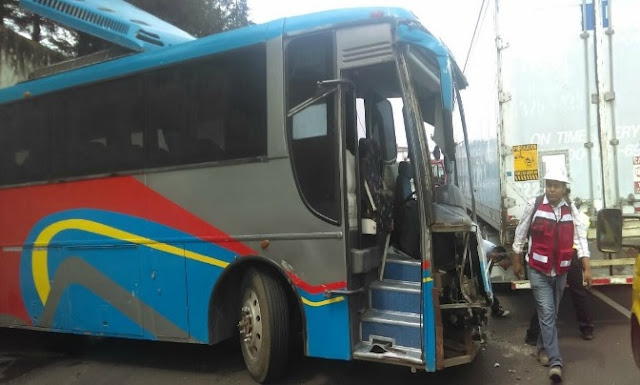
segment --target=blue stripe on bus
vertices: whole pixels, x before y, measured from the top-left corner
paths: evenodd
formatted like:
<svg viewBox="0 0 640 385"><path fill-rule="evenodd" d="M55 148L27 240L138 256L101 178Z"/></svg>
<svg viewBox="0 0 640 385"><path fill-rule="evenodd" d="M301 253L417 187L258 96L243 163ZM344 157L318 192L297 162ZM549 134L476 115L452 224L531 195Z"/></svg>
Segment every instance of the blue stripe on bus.
<svg viewBox="0 0 640 385"><path fill-rule="evenodd" d="M430 272L426 270L424 271L423 286L423 291L424 315L423 319L424 337L424 357L426 370L432 372L436 370L436 331L434 307L432 293L434 286L434 282L429 276Z"/></svg>
<svg viewBox="0 0 640 385"><path fill-rule="evenodd" d="M234 49L262 43L282 35L325 28L341 23L372 20L372 12L381 11L383 15L415 20L415 16L411 12L397 8L386 8L362 8L331 11L277 20L264 24L251 26L214 35L166 48L132 55L27 82L0 90L0 104L21 99L27 96L31 97L112 78L124 76L151 69ZM431 36L429 44L438 52L446 52L446 47L437 39ZM410 37L408 32L402 35L402 39ZM422 39L429 35L423 31Z"/></svg>
<svg viewBox="0 0 640 385"><path fill-rule="evenodd" d="M447 111L452 111L454 95L453 90L453 75L451 65L450 53L440 40L424 31L404 25L400 25L397 30L398 39L411 43L417 44L433 52L436 56L440 69L440 77L443 106Z"/></svg>
<svg viewBox="0 0 640 385"><path fill-rule="evenodd" d="M411 12L402 8L382 7L369 7L365 8L350 8L325 11L302 16L286 18L284 24L283 32L286 34L291 33L295 33L300 31L332 27L343 23L347 23L361 20L366 21L374 20L373 13L379 13L375 18L389 17L399 19L404 19L417 20L415 15Z"/></svg>
<svg viewBox="0 0 640 385"><path fill-rule="evenodd" d="M349 324L349 316L348 299L344 297L344 300L321 306L304 306L307 332L307 341L308 355L312 357L326 358L347 360L351 360L351 340ZM316 300L321 300L323 295L309 297L317 297Z"/></svg>
<svg viewBox="0 0 640 385"><path fill-rule="evenodd" d="M162 49L132 55L122 58L96 64L74 70L27 82L21 83L13 87L0 90L0 103L22 99L27 92L30 97L109 79L136 73L145 70L169 65L217 53L261 43L276 37L281 34L281 23L279 29L277 21L269 24L258 25L232 31Z"/></svg>
<svg viewBox="0 0 640 385"><path fill-rule="evenodd" d="M192 235L137 217L99 210L82 209L61 212L44 218L33 228L25 242L25 246L33 245L40 233L51 225L69 219L82 219L89 220L159 242L165 242L170 246L175 246L175 251L184 250L184 256L147 246L127 247L133 243L78 229L68 229L55 234L46 248L46 267L49 280L55 282L55 276L61 263L71 257L80 258L122 288L131 293L181 329L193 339L202 342L208 342L208 306L213 287L223 269L218 266L189 258L188 253L205 256L227 264L236 258L234 253L217 244L203 241ZM34 249L27 247L23 250L20 272L23 297L34 324L38 324L38 320L44 308L35 284L32 257ZM81 295L88 308L80 307L85 311L90 311L101 304ZM110 310L102 309L104 317L118 319L119 310L112 308ZM74 326L92 332L101 329L95 324L83 324ZM70 313L69 302L62 301L60 305ZM89 318L86 322L97 322L97 318ZM64 312L55 317L64 317Z"/></svg>

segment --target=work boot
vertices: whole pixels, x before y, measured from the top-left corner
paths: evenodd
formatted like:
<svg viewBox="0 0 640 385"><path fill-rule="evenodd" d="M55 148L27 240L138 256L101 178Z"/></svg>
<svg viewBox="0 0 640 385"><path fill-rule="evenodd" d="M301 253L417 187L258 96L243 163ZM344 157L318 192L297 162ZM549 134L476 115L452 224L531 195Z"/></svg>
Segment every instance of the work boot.
<svg viewBox="0 0 640 385"><path fill-rule="evenodd" d="M525 343L532 346L537 346L537 344L538 334L531 331L532 330L527 330L527 332L525 338Z"/></svg>
<svg viewBox="0 0 640 385"><path fill-rule="evenodd" d="M492 309L492 316L497 318L506 317L510 314L510 310L506 310L500 306L496 309Z"/></svg>
<svg viewBox="0 0 640 385"><path fill-rule="evenodd" d="M562 367L558 365L553 365L555 366L552 366L549 372L549 378L555 383L563 382L562 381Z"/></svg>
<svg viewBox="0 0 640 385"><path fill-rule="evenodd" d="M582 327L580 328L581 334L583 339L588 340L592 340L594 337L593 332L593 328L589 327Z"/></svg>
<svg viewBox="0 0 640 385"><path fill-rule="evenodd" d="M549 364L549 358L546 352L542 351L538 351L537 356L538 361L539 361L542 366L548 366Z"/></svg>

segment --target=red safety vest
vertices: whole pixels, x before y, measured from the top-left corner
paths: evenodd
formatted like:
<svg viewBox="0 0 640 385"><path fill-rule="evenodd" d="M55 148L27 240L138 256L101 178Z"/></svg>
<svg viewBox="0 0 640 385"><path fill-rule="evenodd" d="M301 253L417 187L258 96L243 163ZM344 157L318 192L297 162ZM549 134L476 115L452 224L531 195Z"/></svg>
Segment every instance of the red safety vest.
<svg viewBox="0 0 640 385"><path fill-rule="evenodd" d="M542 203L538 208L534 215L530 230L531 238L531 246L529 254L529 265L534 268L546 274L550 274L553 266L557 274L563 274L569 270L573 256L574 226L571 207L568 205L562 205L560 210L561 214L560 218L556 218L555 214L551 205Z"/></svg>

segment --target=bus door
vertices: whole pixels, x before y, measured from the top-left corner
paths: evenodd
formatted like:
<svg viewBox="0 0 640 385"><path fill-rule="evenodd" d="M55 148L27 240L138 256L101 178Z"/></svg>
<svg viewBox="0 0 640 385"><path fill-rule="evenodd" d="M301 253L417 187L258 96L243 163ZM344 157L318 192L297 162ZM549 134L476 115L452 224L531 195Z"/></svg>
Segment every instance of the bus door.
<svg viewBox="0 0 640 385"><path fill-rule="evenodd" d="M347 261L350 287L363 289L363 296L353 298L351 325L354 348L353 356L357 359L399 363L417 368L424 368L423 351L423 326L421 285L420 241L421 225L416 219L419 213L419 206L412 191L413 167L411 156L398 158L398 148L406 148L408 142L404 128L404 105L392 43L391 27L387 24L375 24L339 30L337 34L338 60L340 80L349 85L341 95L344 101L344 132L343 163L346 179L345 200L348 204L349 221ZM372 47L380 48L374 54L368 50Z"/></svg>

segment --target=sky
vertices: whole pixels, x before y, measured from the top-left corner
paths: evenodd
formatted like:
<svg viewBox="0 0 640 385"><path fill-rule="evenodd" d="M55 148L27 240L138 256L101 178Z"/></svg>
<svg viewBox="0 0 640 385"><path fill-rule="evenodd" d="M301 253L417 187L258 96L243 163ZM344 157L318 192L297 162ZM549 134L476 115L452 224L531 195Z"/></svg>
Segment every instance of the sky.
<svg viewBox="0 0 640 385"><path fill-rule="evenodd" d="M386 0L248 0L248 5L250 9L250 19L257 23L261 23L280 18L325 10L365 6L390 6L406 8L414 13L428 30L440 38L449 47L458 63L463 63L468 49L480 8L483 0L396 0L392 1Z"/></svg>

